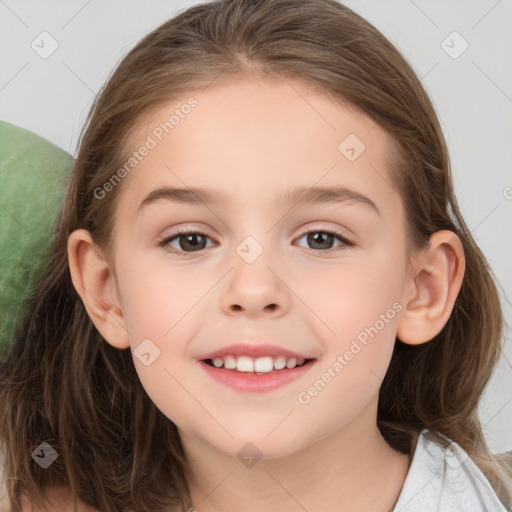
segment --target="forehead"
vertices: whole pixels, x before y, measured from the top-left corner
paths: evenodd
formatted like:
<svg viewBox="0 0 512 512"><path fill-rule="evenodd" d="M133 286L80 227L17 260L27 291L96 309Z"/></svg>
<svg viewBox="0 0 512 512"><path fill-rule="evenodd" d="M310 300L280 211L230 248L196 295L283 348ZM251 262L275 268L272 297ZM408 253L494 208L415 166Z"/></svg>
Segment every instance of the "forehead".
<svg viewBox="0 0 512 512"><path fill-rule="evenodd" d="M219 189L234 204L243 205L279 197L293 186L344 186L361 190L373 195L376 203L396 202L398 198L391 179L394 156L392 138L370 118L352 106L298 81L259 78L233 82L215 83L202 90L193 91L148 113L131 133L129 153L149 146L127 177L133 184L126 192L132 204L139 202L150 189L160 186L203 187Z"/></svg>

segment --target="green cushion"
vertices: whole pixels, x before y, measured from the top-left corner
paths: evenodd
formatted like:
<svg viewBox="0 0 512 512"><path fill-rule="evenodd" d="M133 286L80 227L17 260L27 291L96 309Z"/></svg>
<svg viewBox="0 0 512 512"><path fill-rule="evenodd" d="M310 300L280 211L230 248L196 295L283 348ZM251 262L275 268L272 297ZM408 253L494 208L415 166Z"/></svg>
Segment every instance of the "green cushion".
<svg viewBox="0 0 512 512"><path fill-rule="evenodd" d="M73 161L70 155L45 139L25 129L0 121L0 360L4 359L6 351L12 339L16 321L22 314L24 301L41 273L45 258L50 247L52 232L64 191L65 179Z"/></svg>

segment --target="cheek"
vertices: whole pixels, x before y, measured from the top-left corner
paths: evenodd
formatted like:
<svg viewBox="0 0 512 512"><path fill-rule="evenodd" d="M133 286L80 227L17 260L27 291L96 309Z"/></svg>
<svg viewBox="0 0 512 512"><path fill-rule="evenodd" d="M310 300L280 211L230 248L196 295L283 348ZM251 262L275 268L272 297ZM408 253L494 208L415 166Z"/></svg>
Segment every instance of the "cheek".
<svg viewBox="0 0 512 512"><path fill-rule="evenodd" d="M206 296L208 291L218 278L195 278L188 272L181 271L164 264L157 265L148 263L147 257L131 250L129 258L119 258L116 263L120 294L122 298L123 312L128 326L134 365L142 385L153 403L172 421L184 428L192 429L199 420L192 421L190 411L205 415L198 423L211 421L192 396L201 396L202 390L198 388L192 371L194 364L187 350L189 340L194 338L197 326L201 324L201 298ZM150 353L145 357L140 356Z"/></svg>
<svg viewBox="0 0 512 512"><path fill-rule="evenodd" d="M175 272L171 276L169 271L154 266L138 265L137 256L133 255L126 267L119 265L120 291L123 303L123 310L128 327L132 354L135 368L142 386L153 403L165 416L178 425L190 428L194 425L188 425L190 412L198 409L197 403L193 400L192 395L196 396L198 392L191 377L189 357L187 353L187 341L194 335L190 323L194 318L195 311L192 307L205 292L194 289L190 282L186 284L180 281L180 276Z"/></svg>
<svg viewBox="0 0 512 512"><path fill-rule="evenodd" d="M378 251L355 251L337 264L325 266L319 271L303 273L297 283L297 295L304 298L304 302L316 316L315 322L319 327L317 334L318 338L328 340L328 345L335 344L336 349L341 349L346 341L354 338L366 328L373 326L385 314L388 321L383 329L379 321L378 326L386 335L395 324L396 313L400 302L405 280L405 256L398 250L381 246Z"/></svg>
<svg viewBox="0 0 512 512"><path fill-rule="evenodd" d="M177 268L171 269L169 265L161 264L150 264L135 253L127 262L120 261L118 272L124 314L127 322L131 341L135 345L145 338L154 338L158 340L165 340L173 334L182 318L186 317L186 321L194 317L194 306L208 290L206 280L195 279L188 272L184 272Z"/></svg>
<svg viewBox="0 0 512 512"><path fill-rule="evenodd" d="M297 401L307 409L312 418L317 414L330 414L333 421L339 421L344 414L348 419L375 397L378 392L391 358L395 340L398 315L403 307L400 301L405 275L405 257L391 247L387 250L381 250L373 254L357 254L350 262L333 269L327 277L304 280L302 292L308 296L308 304L321 320L317 336L324 343L325 355L319 363L317 371L310 380L310 387L304 389Z"/></svg>

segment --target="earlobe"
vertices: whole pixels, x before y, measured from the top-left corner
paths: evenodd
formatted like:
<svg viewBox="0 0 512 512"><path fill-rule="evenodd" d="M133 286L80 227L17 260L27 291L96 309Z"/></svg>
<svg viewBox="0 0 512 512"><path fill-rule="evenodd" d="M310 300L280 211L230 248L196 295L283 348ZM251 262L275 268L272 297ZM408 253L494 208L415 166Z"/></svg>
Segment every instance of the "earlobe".
<svg viewBox="0 0 512 512"><path fill-rule="evenodd" d="M400 317L397 328L397 337L406 344L420 344L429 341L439 333L448 321L454 306L456 298L462 285L465 269L464 251L459 237L451 231L444 230L435 233L431 236L429 247L415 258L414 270L408 283L409 291L405 295L404 302L405 306Z"/></svg>
<svg viewBox="0 0 512 512"><path fill-rule="evenodd" d="M130 346L126 323L117 291L115 276L110 266L93 240L89 231L82 229L72 232L68 239L68 258L72 281L77 292L80 296L89 316L100 333L112 346L122 349Z"/></svg>

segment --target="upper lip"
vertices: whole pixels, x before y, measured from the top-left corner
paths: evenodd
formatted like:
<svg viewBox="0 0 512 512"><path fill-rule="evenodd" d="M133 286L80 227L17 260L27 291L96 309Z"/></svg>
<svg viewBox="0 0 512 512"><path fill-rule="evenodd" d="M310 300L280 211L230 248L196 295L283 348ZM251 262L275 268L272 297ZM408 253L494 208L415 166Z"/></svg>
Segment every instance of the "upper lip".
<svg viewBox="0 0 512 512"><path fill-rule="evenodd" d="M213 359L217 357L224 357L230 355L237 357L240 356L246 356L256 358L264 356L270 356L272 357L283 356L287 358L306 359L312 359L312 357L289 350L276 345L259 343L259 344L236 343L238 344L232 344L211 352L202 355L197 358L200 360Z"/></svg>

